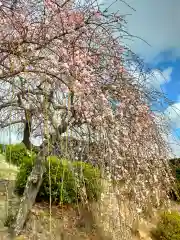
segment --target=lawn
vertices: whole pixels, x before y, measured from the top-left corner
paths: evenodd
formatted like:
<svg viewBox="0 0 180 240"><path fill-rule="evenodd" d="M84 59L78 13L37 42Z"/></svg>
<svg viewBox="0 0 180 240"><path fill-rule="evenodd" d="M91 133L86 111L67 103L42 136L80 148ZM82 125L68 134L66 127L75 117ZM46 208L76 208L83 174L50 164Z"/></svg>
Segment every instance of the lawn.
<svg viewBox="0 0 180 240"><path fill-rule="evenodd" d="M15 180L16 176L18 170L17 167L11 164L10 164L5 161L5 157L1 154L0 155L0 179L13 180Z"/></svg>

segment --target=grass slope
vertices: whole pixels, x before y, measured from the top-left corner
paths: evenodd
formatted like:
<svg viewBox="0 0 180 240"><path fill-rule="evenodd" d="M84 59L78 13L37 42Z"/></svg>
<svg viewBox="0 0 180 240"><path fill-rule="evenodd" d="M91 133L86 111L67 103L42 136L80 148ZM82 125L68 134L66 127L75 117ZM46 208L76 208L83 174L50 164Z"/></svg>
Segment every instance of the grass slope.
<svg viewBox="0 0 180 240"><path fill-rule="evenodd" d="M5 161L5 157L2 155L0 155L0 239L8 239L7 230L8 229L4 227L4 222L7 216L9 210L9 206L11 201L16 201L17 199L13 196L12 195L16 175L18 171L17 167L13 166L14 165L9 164Z"/></svg>

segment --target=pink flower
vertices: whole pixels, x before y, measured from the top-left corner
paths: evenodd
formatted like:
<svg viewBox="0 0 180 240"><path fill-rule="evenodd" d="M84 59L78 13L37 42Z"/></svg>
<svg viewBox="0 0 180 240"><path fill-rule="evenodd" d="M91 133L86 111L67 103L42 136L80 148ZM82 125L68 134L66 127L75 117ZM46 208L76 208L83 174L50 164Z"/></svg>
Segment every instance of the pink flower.
<svg viewBox="0 0 180 240"><path fill-rule="evenodd" d="M121 73L125 72L125 70L123 66L121 66L119 70L120 74Z"/></svg>
<svg viewBox="0 0 180 240"><path fill-rule="evenodd" d="M67 63L63 63L63 65L61 65L67 69L69 69L69 65Z"/></svg>
<svg viewBox="0 0 180 240"><path fill-rule="evenodd" d="M74 23L79 24L83 23L84 19L84 17L82 13L78 13L72 12L74 13L70 13L72 14L70 15L68 20L68 24L73 24Z"/></svg>
<svg viewBox="0 0 180 240"><path fill-rule="evenodd" d="M123 53L124 52L124 48L122 47L119 48L120 53Z"/></svg>
<svg viewBox="0 0 180 240"><path fill-rule="evenodd" d="M101 15L102 14L98 11L93 14L97 17L100 17Z"/></svg>
<svg viewBox="0 0 180 240"><path fill-rule="evenodd" d="M29 71L33 70L33 66L29 65L27 67L26 65L26 70L30 70Z"/></svg>
<svg viewBox="0 0 180 240"><path fill-rule="evenodd" d="M152 112L151 111L150 116L153 118L155 118L155 114Z"/></svg>
<svg viewBox="0 0 180 240"><path fill-rule="evenodd" d="M45 5L48 7L52 7L52 3L51 0L45 0Z"/></svg>
<svg viewBox="0 0 180 240"><path fill-rule="evenodd" d="M68 93L69 90L67 86L63 86L62 89L62 90L64 93Z"/></svg>
<svg viewBox="0 0 180 240"><path fill-rule="evenodd" d="M100 97L104 102L107 102L107 99L103 93L102 94L101 92Z"/></svg>

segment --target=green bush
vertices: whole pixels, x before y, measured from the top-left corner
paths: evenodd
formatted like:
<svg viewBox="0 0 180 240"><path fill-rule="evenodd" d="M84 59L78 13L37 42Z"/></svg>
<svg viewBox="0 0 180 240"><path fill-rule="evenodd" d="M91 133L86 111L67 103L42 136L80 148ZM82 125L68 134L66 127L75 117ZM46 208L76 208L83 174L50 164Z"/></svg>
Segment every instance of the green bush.
<svg viewBox="0 0 180 240"><path fill-rule="evenodd" d="M6 150L6 146L8 145L4 144L0 144L0 153L3 154L4 154Z"/></svg>
<svg viewBox="0 0 180 240"><path fill-rule="evenodd" d="M6 161L13 164L17 166L20 166L24 160L24 157L27 157L31 155L31 153L32 152L28 151L23 143L19 144L11 145L7 145L6 148L6 154L5 152L6 157ZM34 152L32 155L35 155Z"/></svg>
<svg viewBox="0 0 180 240"><path fill-rule="evenodd" d="M76 202L80 200L80 193L85 186L87 198L90 200L97 200L99 197L101 192L100 173L99 169L94 167L90 164L82 162L70 162L64 159L59 159L53 156L48 158L48 160L46 163L46 172L44 175L43 182L37 197L37 201L49 201L51 195L52 202L63 203L72 203ZM23 159L23 163L20 168L20 170L17 176L16 187L16 192L21 195L23 193L26 181L32 169L33 163L34 160L27 157Z"/></svg>
<svg viewBox="0 0 180 240"><path fill-rule="evenodd" d="M170 166L172 170L172 172L175 178L175 183L172 187L171 191L170 191L169 195L171 199L171 200L178 201L179 203L180 199L180 159L176 158L178 159L171 159L170 162Z"/></svg>
<svg viewBox="0 0 180 240"><path fill-rule="evenodd" d="M157 240L179 240L180 238L180 215L178 212L174 212L168 213L170 212L164 212L160 217L160 219L155 229L152 230L152 236Z"/></svg>
<svg viewBox="0 0 180 240"><path fill-rule="evenodd" d="M3 153L3 144L0 144L0 153Z"/></svg>
<svg viewBox="0 0 180 240"><path fill-rule="evenodd" d="M24 157L20 166L20 167L19 171L17 175L16 182L15 191L20 195L22 195L23 194L27 179L30 174L32 170L32 167L34 163L34 158L32 158L28 156L24 156Z"/></svg>

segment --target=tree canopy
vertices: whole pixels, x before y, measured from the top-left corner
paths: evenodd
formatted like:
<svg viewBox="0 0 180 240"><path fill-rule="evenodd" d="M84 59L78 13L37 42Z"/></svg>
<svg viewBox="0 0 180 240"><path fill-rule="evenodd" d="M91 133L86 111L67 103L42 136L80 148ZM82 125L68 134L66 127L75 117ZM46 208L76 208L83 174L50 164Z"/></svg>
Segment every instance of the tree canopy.
<svg viewBox="0 0 180 240"><path fill-rule="evenodd" d="M1 1L0 8L0 101L0 127L4 127L19 123L24 124L24 134L23 141L27 148L31 148L30 136L40 136L44 139L40 148L47 149L47 142L53 146L60 141L63 134L78 134L82 140L97 142L92 153L87 155L88 161L95 160L103 165L106 161L106 171L109 171L115 180L125 182L119 197L122 201L128 194L139 207L143 207L149 199L158 203L162 196L165 197L170 182L167 158L168 154L167 145L161 134L161 130L155 122L148 104L151 93L147 93L146 88L138 84L134 76L129 73L127 66L132 56L133 63L139 64L138 59L123 42L124 37L131 37L125 30L126 20L118 13L108 13L108 9L101 11L97 3L92 1L76 3L70 0L62 1L53 0L37 1L31 0L27 1L19 0L10 4L5 1ZM110 98L118 102L116 109L112 109ZM40 152L41 158L48 153ZM129 52L129 57L125 56Z"/></svg>

